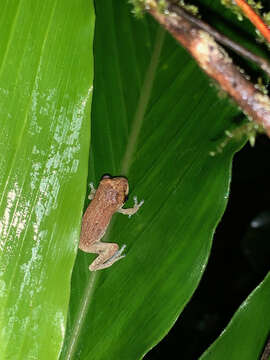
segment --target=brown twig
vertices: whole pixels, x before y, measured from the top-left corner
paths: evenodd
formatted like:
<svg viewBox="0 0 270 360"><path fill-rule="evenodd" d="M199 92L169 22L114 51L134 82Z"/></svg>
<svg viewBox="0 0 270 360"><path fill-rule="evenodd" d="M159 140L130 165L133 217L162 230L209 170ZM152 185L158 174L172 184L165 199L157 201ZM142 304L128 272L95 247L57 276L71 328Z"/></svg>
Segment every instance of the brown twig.
<svg viewBox="0 0 270 360"><path fill-rule="evenodd" d="M268 339L265 346L263 353L261 357L261 360L268 360L270 356L270 338L268 338Z"/></svg>
<svg viewBox="0 0 270 360"><path fill-rule="evenodd" d="M244 113L255 121L263 126L270 138L270 100L268 96L264 95L259 91L255 87L232 62L231 58L227 54L215 41L213 37L193 23L175 12L177 5L168 5L168 9L164 13L159 11L157 2L152 0L147 3L147 11L174 36L174 38L186 48L194 58L202 69L211 77L218 82L222 89L230 95L242 109Z"/></svg>
<svg viewBox="0 0 270 360"><path fill-rule="evenodd" d="M174 6L174 12L179 15L182 16L189 21L207 32L211 35L220 43L231 49L240 55L252 61L261 67L261 69L267 73L270 77L270 63L265 59L261 57L254 54L248 50L237 43L228 38L206 23L194 16L190 13L186 12L183 8Z"/></svg>
<svg viewBox="0 0 270 360"><path fill-rule="evenodd" d="M243 12L246 16L260 32L269 43L270 43L270 29L263 21L260 17L253 9L249 4L247 4L245 0L234 0L235 2L238 6Z"/></svg>

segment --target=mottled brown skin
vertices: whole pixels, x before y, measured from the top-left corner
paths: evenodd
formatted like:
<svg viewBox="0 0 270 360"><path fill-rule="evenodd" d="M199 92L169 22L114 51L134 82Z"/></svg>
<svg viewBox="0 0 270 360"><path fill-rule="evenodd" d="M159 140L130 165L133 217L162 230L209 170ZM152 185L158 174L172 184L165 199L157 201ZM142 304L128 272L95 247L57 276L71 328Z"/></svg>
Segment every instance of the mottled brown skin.
<svg viewBox="0 0 270 360"><path fill-rule="evenodd" d="M134 198L135 202L134 207L129 209L122 209L124 203L129 191L129 188L127 179L123 177L112 177L106 175L102 178L96 192L93 187L89 197L92 200L83 217L79 248L84 252L100 254L89 267L90 271L94 271L109 267L116 261L117 261L125 256L121 254L125 247L124 245L119 251L119 246L115 243L108 243L100 241L104 235L111 220L112 216L116 211L130 216L137 212L142 203L137 204L137 199Z"/></svg>

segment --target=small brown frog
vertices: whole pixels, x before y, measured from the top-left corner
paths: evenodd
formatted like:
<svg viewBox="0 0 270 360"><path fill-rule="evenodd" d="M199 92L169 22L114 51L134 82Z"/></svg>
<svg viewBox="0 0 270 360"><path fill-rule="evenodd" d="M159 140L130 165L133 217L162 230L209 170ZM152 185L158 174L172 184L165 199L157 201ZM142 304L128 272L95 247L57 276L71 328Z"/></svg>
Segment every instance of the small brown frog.
<svg viewBox="0 0 270 360"><path fill-rule="evenodd" d="M90 183L91 191L88 198L92 200L87 209L83 217L82 224L79 247L82 251L89 253L95 253L99 255L92 263L89 267L90 272L110 267L115 262L126 256L122 254L126 246L127 245L123 245L120 250L118 244L114 243L108 243L100 241L104 235L114 213L117 212L127 215L130 217L138 211L144 201L138 202L136 197L134 197L134 208L122 209L129 191L129 187L127 179L123 177L112 177L109 175L104 175L101 180L96 191L92 183Z"/></svg>

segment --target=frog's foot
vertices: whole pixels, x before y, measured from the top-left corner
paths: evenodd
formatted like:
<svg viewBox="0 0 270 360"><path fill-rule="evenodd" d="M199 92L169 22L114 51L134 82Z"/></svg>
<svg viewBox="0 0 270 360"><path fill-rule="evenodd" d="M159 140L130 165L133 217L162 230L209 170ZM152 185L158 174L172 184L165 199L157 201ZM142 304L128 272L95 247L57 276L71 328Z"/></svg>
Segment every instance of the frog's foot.
<svg viewBox="0 0 270 360"><path fill-rule="evenodd" d="M99 255L89 267L90 272L91 271L95 271L110 267L113 263L121 259L126 256L124 254L122 255L123 252L126 246L127 245L123 245L120 250L118 246L118 245L114 243L109 243L101 242L94 244L91 250L87 252L91 252L98 253Z"/></svg>
<svg viewBox="0 0 270 360"><path fill-rule="evenodd" d="M119 213L124 214L129 216L129 218L138 211L141 206L143 205L144 201L145 200L140 201L140 203L139 204L136 196L134 198L134 206L132 208L128 208L126 209L120 208L118 211Z"/></svg>
<svg viewBox="0 0 270 360"><path fill-rule="evenodd" d="M112 262L112 263L121 259L122 258L123 258L127 255L123 254L122 256L122 254L126 247L125 243L112 257L108 259L105 263L106 265L108 262Z"/></svg>

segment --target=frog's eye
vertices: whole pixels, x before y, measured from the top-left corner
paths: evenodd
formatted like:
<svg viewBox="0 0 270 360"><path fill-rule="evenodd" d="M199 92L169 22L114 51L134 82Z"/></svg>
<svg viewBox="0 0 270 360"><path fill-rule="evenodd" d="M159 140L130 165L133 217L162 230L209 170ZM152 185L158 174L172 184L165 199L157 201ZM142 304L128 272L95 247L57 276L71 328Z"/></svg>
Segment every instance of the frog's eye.
<svg viewBox="0 0 270 360"><path fill-rule="evenodd" d="M127 180L125 186L124 191L125 197L128 197L129 191L129 186Z"/></svg>
<svg viewBox="0 0 270 360"><path fill-rule="evenodd" d="M101 180L106 179L110 179L113 177L109 174L104 174L101 178Z"/></svg>

